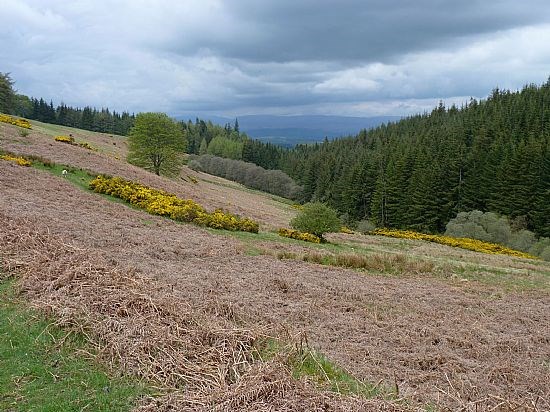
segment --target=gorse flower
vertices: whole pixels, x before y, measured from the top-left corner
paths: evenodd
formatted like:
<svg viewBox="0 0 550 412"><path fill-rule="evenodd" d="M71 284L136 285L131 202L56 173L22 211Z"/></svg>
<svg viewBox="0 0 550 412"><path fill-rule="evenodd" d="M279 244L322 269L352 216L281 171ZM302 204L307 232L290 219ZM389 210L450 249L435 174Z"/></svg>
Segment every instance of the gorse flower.
<svg viewBox="0 0 550 412"><path fill-rule="evenodd" d="M0 159L8 161L11 161L21 166L23 166L27 167L32 165L32 162L22 157L14 156L12 155L6 154L4 155L0 155Z"/></svg>
<svg viewBox="0 0 550 412"><path fill-rule="evenodd" d="M86 142L84 142L76 143L74 137L70 136L59 135L54 138L55 141L65 143L76 146L82 147L89 150L96 151L97 151L97 149Z"/></svg>
<svg viewBox="0 0 550 412"><path fill-rule="evenodd" d="M302 232L295 230L284 228L280 228L278 231L279 236L310 242L315 243L321 243L321 238L315 235L308 233Z"/></svg>
<svg viewBox="0 0 550 412"><path fill-rule="evenodd" d="M72 137L61 135L54 137L55 142L56 141L70 144L74 144L75 142L73 137Z"/></svg>
<svg viewBox="0 0 550 412"><path fill-rule="evenodd" d="M388 229L382 228L384 229L376 229L370 234L399 238L428 241L454 247L456 247L488 254L500 254L523 258L536 259L538 258L526 253L508 248L502 245L469 238L457 238L446 236L426 234L412 231L402 230Z"/></svg>
<svg viewBox="0 0 550 412"><path fill-rule="evenodd" d="M135 206L145 210L151 214L163 216L179 221L192 223L217 229L258 233L259 224L253 220L236 216L218 209L212 213L208 213L204 208L192 200L180 199L175 195L164 191L151 188L136 182L128 181L118 177L98 176L90 183L90 188L96 192L110 195L124 200Z"/></svg>
<svg viewBox="0 0 550 412"><path fill-rule="evenodd" d="M0 122L2 122L14 125L23 128L28 129L32 129L31 125L29 121L25 119L16 118L9 115L4 114L0 114Z"/></svg>

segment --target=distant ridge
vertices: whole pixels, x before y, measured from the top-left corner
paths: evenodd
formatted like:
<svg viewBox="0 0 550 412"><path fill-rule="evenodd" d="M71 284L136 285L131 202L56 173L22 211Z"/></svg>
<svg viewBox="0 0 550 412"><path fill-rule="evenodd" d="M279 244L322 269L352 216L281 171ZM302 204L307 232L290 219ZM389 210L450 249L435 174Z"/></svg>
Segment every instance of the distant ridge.
<svg viewBox="0 0 550 412"><path fill-rule="evenodd" d="M397 116L354 117L342 116L316 115L283 116L271 115L245 115L238 118L240 130L247 133L250 137L284 146L293 146L300 143L320 142L326 137L330 139L351 135L356 135L360 130L373 128L385 123L399 121L401 117ZM216 124L234 124L235 119L215 116L210 116L202 120L209 120ZM195 119L195 117L177 116L182 120Z"/></svg>

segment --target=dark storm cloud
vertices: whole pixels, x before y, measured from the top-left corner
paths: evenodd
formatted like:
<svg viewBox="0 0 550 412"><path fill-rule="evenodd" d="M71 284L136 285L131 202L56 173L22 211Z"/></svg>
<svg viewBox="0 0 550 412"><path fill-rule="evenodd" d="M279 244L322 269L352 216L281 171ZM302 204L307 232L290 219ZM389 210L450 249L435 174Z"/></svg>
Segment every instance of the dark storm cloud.
<svg viewBox="0 0 550 412"><path fill-rule="evenodd" d="M192 34L189 41L182 41L180 49L177 42L170 45L183 54L195 52L197 47L207 48L217 55L251 61L267 62L271 61L282 62L301 60L324 61L353 61L372 62L393 60L405 54L433 48L443 48L463 43L476 36L542 22L548 19L549 6L547 1L532 2L471 0L457 1L425 0L377 1L345 0L341 1L305 0L300 1L286 0L267 2L247 0L226 3L222 11L227 25L215 29L223 32L224 36L212 36L208 30ZM182 38L186 32L182 27Z"/></svg>

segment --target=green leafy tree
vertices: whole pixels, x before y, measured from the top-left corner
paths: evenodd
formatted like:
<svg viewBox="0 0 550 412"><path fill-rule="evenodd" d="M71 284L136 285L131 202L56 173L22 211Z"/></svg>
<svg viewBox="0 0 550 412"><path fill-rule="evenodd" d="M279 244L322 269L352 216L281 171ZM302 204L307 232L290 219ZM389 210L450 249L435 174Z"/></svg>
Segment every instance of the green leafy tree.
<svg viewBox="0 0 550 412"><path fill-rule="evenodd" d="M0 112L9 114L13 113L15 106L15 93L13 87L14 82L10 77L9 73L0 73Z"/></svg>
<svg viewBox="0 0 550 412"><path fill-rule="evenodd" d="M199 155L203 155L207 154L208 146L207 142L205 138L203 138L200 144L199 151Z"/></svg>
<svg viewBox="0 0 550 412"><path fill-rule="evenodd" d="M310 233L322 238L325 233L340 231L341 226L341 222L338 217L337 212L323 203L317 202L313 202L304 205L302 210L291 222L291 226L295 229L304 232Z"/></svg>
<svg viewBox="0 0 550 412"><path fill-rule="evenodd" d="M164 113L141 113L136 116L135 123L129 134L129 145L128 162L152 171L159 176L161 174L170 176L175 175L180 171L182 163L183 154L186 148L186 144L181 127Z"/></svg>

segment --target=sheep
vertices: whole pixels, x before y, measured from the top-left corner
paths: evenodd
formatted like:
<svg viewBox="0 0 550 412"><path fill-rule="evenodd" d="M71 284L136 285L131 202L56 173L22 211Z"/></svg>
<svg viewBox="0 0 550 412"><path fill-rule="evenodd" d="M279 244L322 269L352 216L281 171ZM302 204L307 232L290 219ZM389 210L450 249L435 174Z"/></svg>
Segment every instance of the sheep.
<svg viewBox="0 0 550 412"><path fill-rule="evenodd" d="M64 169L63 171L62 169L62 174L65 178L67 176L68 172L68 171Z"/></svg>

